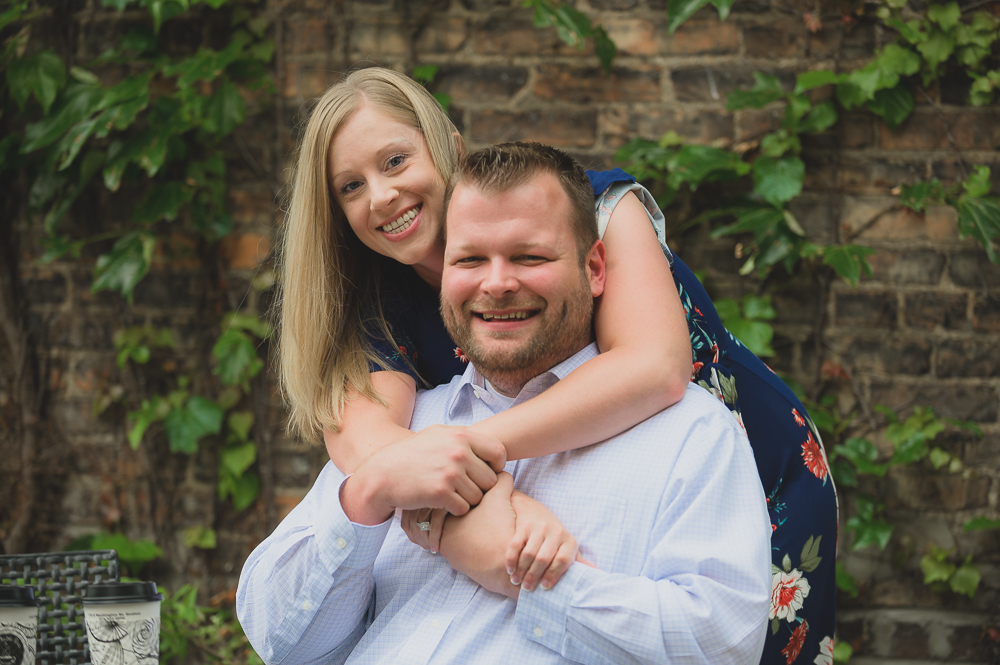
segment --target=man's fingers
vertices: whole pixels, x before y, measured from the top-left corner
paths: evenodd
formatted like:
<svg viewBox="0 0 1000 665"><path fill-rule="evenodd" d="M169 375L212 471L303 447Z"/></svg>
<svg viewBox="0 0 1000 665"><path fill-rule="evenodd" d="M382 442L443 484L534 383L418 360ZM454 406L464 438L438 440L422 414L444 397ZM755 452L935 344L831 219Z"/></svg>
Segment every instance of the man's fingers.
<svg viewBox="0 0 1000 665"><path fill-rule="evenodd" d="M511 579L512 583L517 584L523 584L526 575L532 564L535 560L540 548L544 542L544 536L540 533L538 529L534 529L529 536L521 552L521 556L519 557L517 569Z"/></svg>
<svg viewBox="0 0 1000 665"><path fill-rule="evenodd" d="M573 562L576 554L577 549L574 542L573 544L565 542L560 547L555 557L542 577L540 585L543 589L548 589L552 588L569 568Z"/></svg>
<svg viewBox="0 0 1000 665"><path fill-rule="evenodd" d="M508 575L513 576L517 569L519 562L522 550L527 540L528 533L519 529L515 533L514 537L509 544L505 557L505 565Z"/></svg>
<svg viewBox="0 0 1000 665"><path fill-rule="evenodd" d="M551 539L546 539L542 544L537 553L533 561L530 565L523 578L522 586L530 591L534 589L553 560L558 550L558 542Z"/></svg>

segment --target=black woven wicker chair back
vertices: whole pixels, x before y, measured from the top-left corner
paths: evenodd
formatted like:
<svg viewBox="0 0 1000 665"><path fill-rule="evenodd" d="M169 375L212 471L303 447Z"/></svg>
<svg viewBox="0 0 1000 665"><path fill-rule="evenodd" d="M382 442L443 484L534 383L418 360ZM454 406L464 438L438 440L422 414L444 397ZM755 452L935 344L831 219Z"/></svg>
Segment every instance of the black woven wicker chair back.
<svg viewBox="0 0 1000 665"><path fill-rule="evenodd" d="M32 586L39 602L36 653L36 665L89 665L90 658L83 616L82 600L88 586L95 583L120 581L120 576L117 552L113 550L89 551L11 555L0 555L0 584Z"/></svg>

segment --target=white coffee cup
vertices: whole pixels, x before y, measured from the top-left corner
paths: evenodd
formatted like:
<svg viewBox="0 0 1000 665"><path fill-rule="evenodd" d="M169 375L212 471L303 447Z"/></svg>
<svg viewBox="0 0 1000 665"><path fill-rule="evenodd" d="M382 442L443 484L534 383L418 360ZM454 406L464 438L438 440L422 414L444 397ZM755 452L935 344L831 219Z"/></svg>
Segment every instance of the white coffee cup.
<svg viewBox="0 0 1000 665"><path fill-rule="evenodd" d="M0 665L34 665L36 652L36 635L38 616L38 610L33 588L29 587L0 585Z"/></svg>
<svg viewBox="0 0 1000 665"><path fill-rule="evenodd" d="M90 585L83 599L84 612L91 663L95 665L158 665L159 658L160 601L164 598L157 590L154 582L128 582L124 583L107 583Z"/></svg>

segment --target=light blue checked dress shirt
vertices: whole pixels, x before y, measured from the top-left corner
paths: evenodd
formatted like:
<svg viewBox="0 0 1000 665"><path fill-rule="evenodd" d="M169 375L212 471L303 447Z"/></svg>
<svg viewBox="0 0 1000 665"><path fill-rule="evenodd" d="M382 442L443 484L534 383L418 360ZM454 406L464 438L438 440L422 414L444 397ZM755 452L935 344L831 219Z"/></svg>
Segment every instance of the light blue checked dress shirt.
<svg viewBox="0 0 1000 665"><path fill-rule="evenodd" d="M552 590L522 591L517 602L485 590L469 578L452 570L445 559L410 543L395 517L376 527L351 523L342 510L338 494L345 477L329 462L306 497L250 556L242 572L237 595L237 613L252 645L266 663L435 663L519 665L562 663L757 663L765 637L771 582L768 521L764 497L748 441L728 410L704 389L689 386L686 396L676 405L604 443L569 452L508 463L516 487L547 506L577 538L582 556L597 565L597 569L575 563ZM439 388L419 393L411 426L415 431L432 424L470 425L504 408L485 388L484 379L471 366L464 375ZM525 386L514 405L539 394L598 352L593 344Z"/></svg>

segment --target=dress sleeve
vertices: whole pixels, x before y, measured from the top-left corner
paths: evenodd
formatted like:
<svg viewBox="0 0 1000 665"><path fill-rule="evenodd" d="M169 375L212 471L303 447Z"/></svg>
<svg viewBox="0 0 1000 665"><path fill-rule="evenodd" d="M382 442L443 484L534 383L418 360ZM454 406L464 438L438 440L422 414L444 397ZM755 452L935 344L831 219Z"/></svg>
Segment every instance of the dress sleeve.
<svg viewBox="0 0 1000 665"><path fill-rule="evenodd" d="M415 369L416 359L416 349L415 336L407 323L409 318L402 312L387 312L386 317L393 339L387 340L375 321L369 321L366 330L367 340L378 356L386 362L391 370L405 373L413 377L419 385L420 379ZM369 372L385 371L384 367L373 361L369 361Z"/></svg>
<svg viewBox="0 0 1000 665"><path fill-rule="evenodd" d="M616 181L609 185L603 192L596 196L595 201L599 237L603 238L608 226L612 214L619 201L630 191L635 194L644 207L666 257L669 263L673 266L674 257L666 242L665 233L665 219L654 198L648 190L638 183L626 181Z"/></svg>

